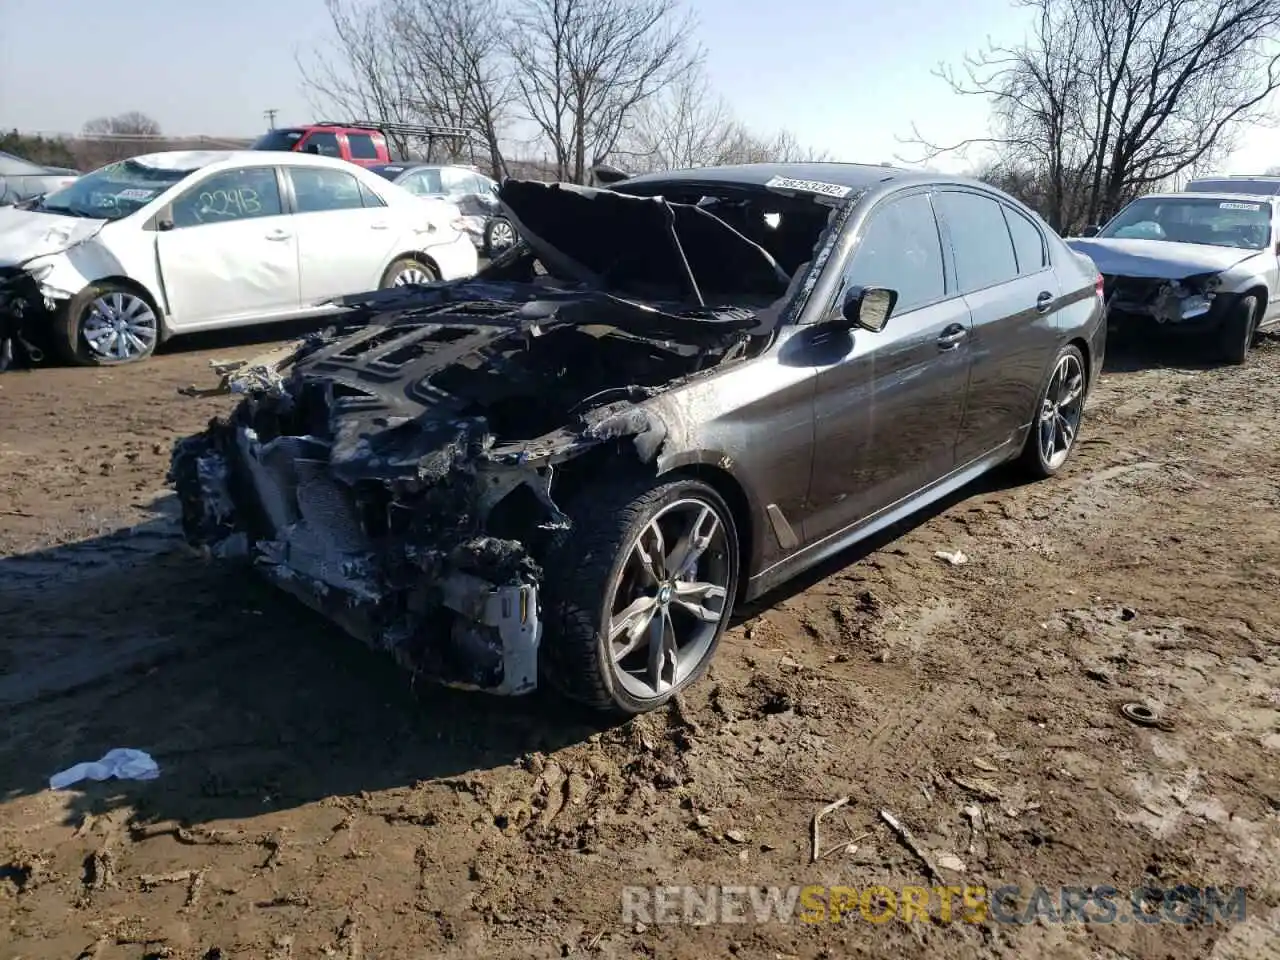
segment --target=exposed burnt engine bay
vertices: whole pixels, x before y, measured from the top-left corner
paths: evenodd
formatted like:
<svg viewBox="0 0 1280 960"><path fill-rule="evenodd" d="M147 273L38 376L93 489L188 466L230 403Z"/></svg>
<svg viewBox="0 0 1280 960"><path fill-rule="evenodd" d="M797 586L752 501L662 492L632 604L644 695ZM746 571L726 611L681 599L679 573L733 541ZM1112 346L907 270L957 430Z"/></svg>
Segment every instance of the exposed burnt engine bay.
<svg viewBox="0 0 1280 960"><path fill-rule="evenodd" d="M169 478L179 493L187 539L220 555L248 555L273 580L376 648L388 650L413 671L450 684L517 694L535 686L540 546L570 523L551 495L555 470L592 450L652 462L666 437L667 426L644 407L643 400L714 367L751 354L773 331L769 318L789 280L762 249L716 220L741 246L737 253L761 257L752 285L727 306L708 306L681 290L685 276L670 281L671 300L629 299L582 280L546 274L532 251L514 250L478 278L416 290L398 288L360 297L343 327L309 339L279 368L249 367L232 378L232 387L248 394L231 416L176 444ZM584 479L603 462L566 466L568 485ZM629 203L667 206L663 201L628 199ZM644 286L655 289L651 268Z"/></svg>

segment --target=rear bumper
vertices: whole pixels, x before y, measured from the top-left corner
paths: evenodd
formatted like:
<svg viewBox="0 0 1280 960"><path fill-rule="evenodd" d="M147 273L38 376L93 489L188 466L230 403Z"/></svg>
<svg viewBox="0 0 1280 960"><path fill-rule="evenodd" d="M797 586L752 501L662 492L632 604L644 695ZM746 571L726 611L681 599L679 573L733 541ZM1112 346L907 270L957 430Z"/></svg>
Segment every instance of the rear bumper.
<svg viewBox="0 0 1280 960"><path fill-rule="evenodd" d="M442 280L455 280L474 276L479 268L479 258L476 245L468 233L459 232L453 241L432 246L425 251L436 263L440 270Z"/></svg>

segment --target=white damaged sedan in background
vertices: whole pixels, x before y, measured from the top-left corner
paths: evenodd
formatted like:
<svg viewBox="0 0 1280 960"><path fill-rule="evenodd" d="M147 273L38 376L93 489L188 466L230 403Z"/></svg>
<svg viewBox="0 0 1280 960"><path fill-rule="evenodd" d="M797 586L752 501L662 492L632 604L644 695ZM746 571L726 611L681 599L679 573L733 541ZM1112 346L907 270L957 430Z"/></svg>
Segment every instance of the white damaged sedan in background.
<svg viewBox="0 0 1280 960"><path fill-rule="evenodd" d="M67 362L84 365L122 364L146 359L168 336L224 327L326 315L336 298L387 287L469 277L478 269L477 251L461 227L459 209L446 201L425 202L381 177L339 160L306 154L208 151L155 153L107 165L44 197L0 210L0 371L21 360L40 362L48 345Z"/></svg>
<svg viewBox="0 0 1280 960"><path fill-rule="evenodd" d="M1280 326L1280 225L1277 221L1275 197L1243 195L1237 192L1152 194L1133 200L1102 228L1086 230L1088 237L1067 239L1068 246L1090 258L1103 276L1109 325L1118 332L1141 330L1150 333L1202 336L1211 341L1214 357L1228 364L1243 364L1258 332Z"/></svg>

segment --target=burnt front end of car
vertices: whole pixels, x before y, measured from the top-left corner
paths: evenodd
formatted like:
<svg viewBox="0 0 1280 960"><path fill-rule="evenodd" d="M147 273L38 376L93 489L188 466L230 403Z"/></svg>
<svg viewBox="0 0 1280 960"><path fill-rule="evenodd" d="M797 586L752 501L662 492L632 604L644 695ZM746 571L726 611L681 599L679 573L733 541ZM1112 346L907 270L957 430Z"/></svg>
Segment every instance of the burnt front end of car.
<svg viewBox="0 0 1280 960"><path fill-rule="evenodd" d="M518 695L536 687L539 614L538 568L525 543L486 532L497 493L510 494L523 483L546 484L538 469L520 464L508 466L486 459L487 433L484 422L462 417L406 421L399 431L385 429L395 416L372 396L346 392L334 381L297 377L249 393L229 418L214 421L205 432L176 444L170 476L181 503L187 541L221 558L245 557L267 578L372 647L388 652L416 675L450 685ZM543 516L521 515L529 528L555 520L545 506ZM537 497L519 499L524 511Z"/></svg>
<svg viewBox="0 0 1280 960"><path fill-rule="evenodd" d="M1155 324L1170 331L1189 332L1202 331L1214 325L1218 319L1218 311L1215 307L1221 282L1220 274L1208 273L1176 279L1125 276L1103 274L1104 294L1108 307L1108 316L1112 326L1130 326L1136 323Z"/></svg>
<svg viewBox="0 0 1280 960"><path fill-rule="evenodd" d="M730 354L755 320L751 311L692 309L680 316L597 293L556 297L522 285L469 281L432 292L388 291L384 297L428 305L361 318L346 332L317 335L280 363L251 363L228 373L228 386L245 395L230 416L175 444L169 478L179 498L186 541L218 558L245 558L268 578L374 648L388 652L416 676L453 686L505 694L523 694L536 687L543 573L536 558L570 523L551 496L553 476L579 470L588 452L652 461L665 429L642 408L646 398ZM684 331L683 343L669 339L669 331Z"/></svg>

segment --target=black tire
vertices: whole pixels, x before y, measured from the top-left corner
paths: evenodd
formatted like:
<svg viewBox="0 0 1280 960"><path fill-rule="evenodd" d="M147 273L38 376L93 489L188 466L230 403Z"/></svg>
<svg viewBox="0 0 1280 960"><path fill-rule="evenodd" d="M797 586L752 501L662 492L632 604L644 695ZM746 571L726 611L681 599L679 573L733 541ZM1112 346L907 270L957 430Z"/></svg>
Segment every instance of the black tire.
<svg viewBox="0 0 1280 960"><path fill-rule="evenodd" d="M1059 351L1055 358L1040 392L1032 425L1018 459L1018 468L1031 479L1045 479L1056 475L1065 465L1078 439L1079 428L1083 420L1083 409L1088 387L1088 368L1081 350L1073 344L1068 344ZM1065 419L1072 427L1069 438L1065 438L1059 423L1055 420L1055 456L1047 455L1045 406L1051 402L1057 403L1051 392L1060 397L1064 394L1059 388L1058 374L1065 364L1075 367L1070 379L1080 376L1078 407L1073 405Z"/></svg>
<svg viewBox="0 0 1280 960"><path fill-rule="evenodd" d="M544 557L544 637L542 663L544 677L565 696L597 710L632 715L659 708L702 676L716 651L731 614L739 577L738 535L732 513L715 489L697 480L611 479L587 488L566 508L573 525L550 545ZM658 516L675 517L691 503L713 510L723 535L703 553L707 563L722 572L726 581L717 624L705 624L706 632L693 645L689 661L668 688L653 696L642 695L627 686L644 684L643 680L625 680L621 666L615 668L607 629L620 593L634 571L632 549L640 537ZM650 656L648 641L630 656Z"/></svg>
<svg viewBox="0 0 1280 960"><path fill-rule="evenodd" d="M81 366L114 366L144 361L153 354L156 346L167 338L160 312L150 298L128 285L110 282L102 282L89 285L65 303L55 316L52 331L53 347L66 363ZM122 313L129 322L129 338L126 346L127 356L108 355L92 348L85 331L104 322L114 321L115 317L105 318L95 305L101 302L124 305ZM149 339L142 333L143 329L152 331ZM143 342L143 348L137 349L137 342ZM121 343L118 338L112 343Z"/></svg>
<svg viewBox="0 0 1280 960"><path fill-rule="evenodd" d="M493 217L486 222L483 237L483 251L485 256L491 258L504 252L514 246L517 238L514 226L504 217ZM495 231L499 233L510 231L511 242L499 242L495 237Z"/></svg>
<svg viewBox="0 0 1280 960"><path fill-rule="evenodd" d="M1256 333L1258 308L1258 298L1254 295L1247 295L1239 298L1228 307L1228 311L1217 334L1219 354L1224 362L1230 365L1243 365L1246 361Z"/></svg>
<svg viewBox="0 0 1280 960"><path fill-rule="evenodd" d="M386 289L396 285L397 278L406 273L419 273L427 279L418 282L434 282L440 279L438 271L431 265L413 257L405 256L394 260L384 272L379 284L379 289Z"/></svg>

